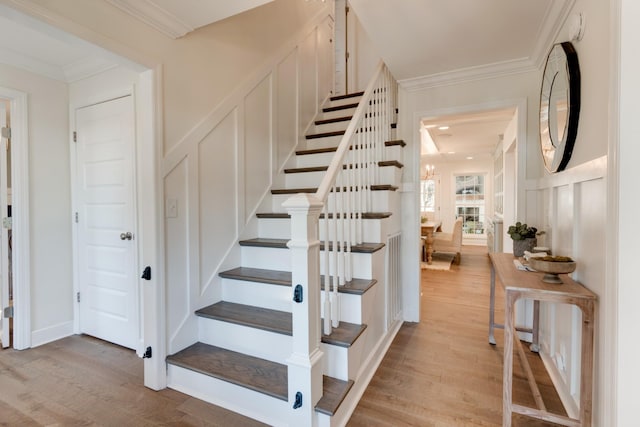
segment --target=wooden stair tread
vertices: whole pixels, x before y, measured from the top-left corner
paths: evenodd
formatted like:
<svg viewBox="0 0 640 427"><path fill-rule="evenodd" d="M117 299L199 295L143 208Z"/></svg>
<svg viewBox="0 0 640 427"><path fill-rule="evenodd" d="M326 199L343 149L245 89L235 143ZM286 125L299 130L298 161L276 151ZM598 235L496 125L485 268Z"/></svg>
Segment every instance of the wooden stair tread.
<svg viewBox="0 0 640 427"><path fill-rule="evenodd" d="M270 193L276 195L283 194L287 194L310 193L315 193L317 190L317 188L287 188L283 189L272 189ZM383 184L379 185L371 185L370 187L371 191L395 191L399 188L393 185L387 184ZM338 187L337 190L340 191L341 187ZM342 187L342 188L346 189L346 187Z"/></svg>
<svg viewBox="0 0 640 427"><path fill-rule="evenodd" d="M329 166L314 166L312 167L292 168L288 168L284 170L284 174L296 173L319 172L327 171ZM391 166L399 168L403 168L403 164L395 160L388 161L379 161L378 166L382 167L386 167ZM343 165L343 169L349 169L358 168L358 165L348 164Z"/></svg>
<svg viewBox="0 0 640 427"><path fill-rule="evenodd" d="M332 329L332 333L328 336L323 333L321 341L326 344L336 345L342 347L350 347L359 337L363 333L367 326L368 325L361 325L344 322L340 322L338 327Z"/></svg>
<svg viewBox="0 0 640 427"><path fill-rule="evenodd" d="M327 107L323 108L322 111L325 112L330 112L342 110L347 109L357 108L358 104L359 103L352 103L350 104L346 104L337 106Z"/></svg>
<svg viewBox="0 0 640 427"><path fill-rule="evenodd" d="M276 310L224 301L221 301L196 311L196 315L207 318L226 322L258 329L290 336L292 335L292 313L286 312ZM322 342L328 344L344 347L349 347L353 344L366 328L366 325L360 325L344 322L340 322L339 327L333 328L331 336L322 335Z"/></svg>
<svg viewBox="0 0 640 427"><path fill-rule="evenodd" d="M362 219L382 219L391 217L392 213L390 212L366 212L362 214ZM287 213L273 212L275 213L258 213L255 215L259 218L282 219L289 219L290 215ZM324 219L324 213L321 213L319 218ZM329 213L329 218L333 218L333 213ZM340 214L338 214L338 218L340 218Z"/></svg>
<svg viewBox="0 0 640 427"><path fill-rule="evenodd" d="M241 246L245 246L266 247L288 249L287 244L289 240L285 239L257 238L238 241ZM363 244L352 245L351 248L352 252L357 253L372 253L376 252L384 247L385 243L361 243ZM320 250L324 250L324 242L320 242ZM333 245L330 241L329 250L333 250Z"/></svg>
<svg viewBox="0 0 640 427"><path fill-rule="evenodd" d="M259 307L251 306L223 301L219 302L203 308L194 312L198 316L218 320L268 331L285 335L291 335L292 327L291 313Z"/></svg>
<svg viewBox="0 0 640 427"><path fill-rule="evenodd" d="M249 281L261 283L285 286L291 286L291 271L283 271L264 269L245 267L238 267L236 268L219 273L219 276L228 279Z"/></svg>
<svg viewBox="0 0 640 427"><path fill-rule="evenodd" d="M344 117L339 117L330 119L326 119L316 120L314 123L316 126L335 123L346 121L350 121L351 120L353 116L342 116Z"/></svg>
<svg viewBox="0 0 640 427"><path fill-rule="evenodd" d="M394 146L398 146L405 147L406 145L406 143L402 140L393 140L389 141L386 141L385 144L386 147Z"/></svg>
<svg viewBox="0 0 640 427"><path fill-rule="evenodd" d="M362 96L364 95L364 91L358 91L360 92L356 92L342 95L337 95L330 97L330 101L335 101L345 99Z"/></svg>
<svg viewBox="0 0 640 427"><path fill-rule="evenodd" d="M286 401L288 400L288 381L287 366L251 356L198 342L191 346L167 358L168 363L225 381Z"/></svg>
<svg viewBox="0 0 640 427"><path fill-rule="evenodd" d="M340 130L338 131L323 132L321 133L309 134L305 135L305 139L309 140L310 139L316 139L328 137L340 136L345 134L346 130Z"/></svg>
<svg viewBox="0 0 640 427"><path fill-rule="evenodd" d="M345 381L326 376L323 376L323 396L318 402L315 408L316 411L330 416L333 416L347 395L354 383L354 380Z"/></svg>
<svg viewBox="0 0 640 427"><path fill-rule="evenodd" d="M240 280L284 286L291 286L292 282L291 276L291 272L287 271L283 271L243 267L238 267L218 274L221 277L236 280ZM351 281L346 283L338 288L339 292L342 293L362 295L374 285L378 281L374 279L359 279L355 278ZM321 289L324 289L324 283L325 277L321 275Z"/></svg>

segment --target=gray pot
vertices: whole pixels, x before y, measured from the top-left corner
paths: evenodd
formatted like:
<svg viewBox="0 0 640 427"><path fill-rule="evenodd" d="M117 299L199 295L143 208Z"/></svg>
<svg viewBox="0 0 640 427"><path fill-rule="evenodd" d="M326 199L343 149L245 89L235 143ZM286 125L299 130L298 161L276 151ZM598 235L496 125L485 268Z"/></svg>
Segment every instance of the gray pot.
<svg viewBox="0 0 640 427"><path fill-rule="evenodd" d="M524 256L524 251L528 251L532 252L533 248L537 246L537 238L527 238L522 240L513 240L513 250L514 256L519 257Z"/></svg>

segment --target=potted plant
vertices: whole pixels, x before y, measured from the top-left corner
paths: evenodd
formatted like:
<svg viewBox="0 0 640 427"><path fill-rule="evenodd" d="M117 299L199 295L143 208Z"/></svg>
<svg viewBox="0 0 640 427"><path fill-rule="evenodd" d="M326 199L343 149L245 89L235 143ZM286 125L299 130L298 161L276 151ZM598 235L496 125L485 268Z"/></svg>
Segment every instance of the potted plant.
<svg viewBox="0 0 640 427"><path fill-rule="evenodd" d="M513 255L519 257L524 255L524 251L532 251L537 244L537 228L533 227L529 227L526 223L516 222L516 224L509 226L507 232L513 240Z"/></svg>

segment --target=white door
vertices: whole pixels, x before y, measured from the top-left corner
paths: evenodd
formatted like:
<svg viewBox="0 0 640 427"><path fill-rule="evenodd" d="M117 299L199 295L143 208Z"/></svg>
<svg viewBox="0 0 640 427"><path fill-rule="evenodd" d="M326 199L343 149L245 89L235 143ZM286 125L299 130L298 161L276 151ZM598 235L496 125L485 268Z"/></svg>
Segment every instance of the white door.
<svg viewBox="0 0 640 427"><path fill-rule="evenodd" d="M10 277L8 257L9 245L9 231L10 223L6 221L6 224L0 224L0 285L1 289L0 296L0 337L2 348L7 348L11 343L9 319L5 317L5 311L10 305L9 277ZM8 140L6 132L2 132L0 148L0 221L8 217L7 166L8 161L7 156ZM6 127L7 110L4 101L0 101L0 127Z"/></svg>
<svg viewBox="0 0 640 427"><path fill-rule="evenodd" d="M132 95L76 110L77 196L77 256L78 262L80 330L84 333L133 349L138 348L139 332L139 316L134 191L134 115Z"/></svg>

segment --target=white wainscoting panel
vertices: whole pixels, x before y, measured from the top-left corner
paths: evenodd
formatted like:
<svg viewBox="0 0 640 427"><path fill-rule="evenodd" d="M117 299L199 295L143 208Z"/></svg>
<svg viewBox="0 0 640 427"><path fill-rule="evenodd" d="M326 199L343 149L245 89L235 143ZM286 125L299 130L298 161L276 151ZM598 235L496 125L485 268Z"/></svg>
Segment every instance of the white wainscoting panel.
<svg viewBox="0 0 640 427"><path fill-rule="evenodd" d="M277 122L276 139L276 160L275 171L281 170L297 144L298 138L297 97L298 96L297 87L298 77L297 72L298 50L296 49L289 54L283 61L278 64L277 73L277 87L276 91L277 113L276 124Z"/></svg>

